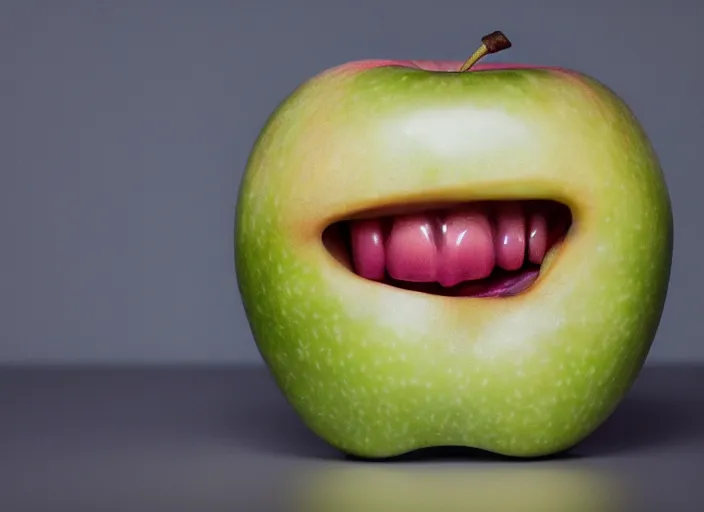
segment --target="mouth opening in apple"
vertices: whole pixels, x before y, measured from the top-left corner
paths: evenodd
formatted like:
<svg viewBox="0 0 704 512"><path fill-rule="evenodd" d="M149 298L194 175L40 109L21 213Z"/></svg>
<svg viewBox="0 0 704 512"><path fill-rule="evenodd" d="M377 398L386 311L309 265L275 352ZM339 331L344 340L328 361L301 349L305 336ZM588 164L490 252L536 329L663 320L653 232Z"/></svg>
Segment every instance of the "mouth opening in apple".
<svg viewBox="0 0 704 512"><path fill-rule="evenodd" d="M328 251L351 271L363 278L410 291L456 297L501 297L514 296L527 290L537 279L546 256L560 245L572 225L572 216L569 208L561 203L549 200L509 200L476 202L448 205L391 207L360 213L352 218L329 225L323 233L323 242Z"/></svg>

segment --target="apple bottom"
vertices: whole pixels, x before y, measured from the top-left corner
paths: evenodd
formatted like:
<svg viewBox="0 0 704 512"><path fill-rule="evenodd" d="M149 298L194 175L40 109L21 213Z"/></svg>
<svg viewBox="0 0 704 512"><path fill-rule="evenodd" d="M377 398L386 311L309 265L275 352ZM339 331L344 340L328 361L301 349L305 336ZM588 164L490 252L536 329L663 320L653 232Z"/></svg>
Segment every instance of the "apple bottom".
<svg viewBox="0 0 704 512"><path fill-rule="evenodd" d="M553 201L533 200L486 201L427 208L416 206L389 212L368 212L356 218L336 223L325 230L323 237L327 249L349 269L361 277L408 290L456 297L499 297L515 295L527 289L538 277L541 265L547 254L563 240L571 225L571 215L568 207Z"/></svg>
<svg viewBox="0 0 704 512"><path fill-rule="evenodd" d="M366 233L387 247L395 220L407 215L438 214L440 238L433 230L434 246L442 248L449 229L447 221L466 205L486 216L494 234L505 203L434 206L376 205L373 211L346 213L344 221L331 225L323 238L328 249L311 237L303 244L293 231L282 229L278 215L267 212L240 222L238 275L247 314L258 348L285 397L306 425L323 440L344 453L366 459L385 458L432 446L467 446L511 457L530 458L551 455L570 449L596 429L617 406L640 369L655 333L665 294L667 273L656 273L657 263L667 263L668 245L648 243L648 260L630 240L640 216L622 217L618 238L589 224L591 218L577 217L560 249L549 251L541 266L541 277L529 290L514 297L494 299L467 299L413 292L356 275L351 234L355 222L383 219L382 233ZM549 203L520 202L526 220L531 207ZM530 231L526 226L528 246L523 258L530 263ZM434 286L447 291L442 284L417 282L408 284ZM548 227L559 217L547 214ZM459 243L471 236L468 228Z"/></svg>

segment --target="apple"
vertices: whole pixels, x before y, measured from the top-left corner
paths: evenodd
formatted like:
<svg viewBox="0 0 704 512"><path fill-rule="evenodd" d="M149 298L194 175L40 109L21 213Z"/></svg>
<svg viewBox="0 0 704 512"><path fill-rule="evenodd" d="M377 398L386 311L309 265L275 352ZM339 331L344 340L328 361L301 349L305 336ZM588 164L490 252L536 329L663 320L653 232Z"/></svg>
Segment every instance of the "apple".
<svg viewBox="0 0 704 512"><path fill-rule="evenodd" d="M641 370L660 322L668 287L673 247L673 222L670 198L659 161L642 127L624 101L594 78L568 69L510 64L475 65L479 58L511 46L502 32L483 37L481 47L467 62L370 60L347 63L324 71L303 83L276 108L256 140L239 190L235 226L235 260L239 291L258 350L288 402L311 430L342 452L364 458L384 458L427 447L446 445L471 447L513 457L539 457L571 449L591 434L615 410Z"/></svg>

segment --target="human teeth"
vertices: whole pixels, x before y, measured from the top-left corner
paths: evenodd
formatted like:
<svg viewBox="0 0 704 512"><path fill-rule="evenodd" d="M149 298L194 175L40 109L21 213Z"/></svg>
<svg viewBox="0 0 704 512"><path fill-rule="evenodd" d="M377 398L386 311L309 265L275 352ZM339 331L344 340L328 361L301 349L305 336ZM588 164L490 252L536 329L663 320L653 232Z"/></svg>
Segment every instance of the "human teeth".
<svg viewBox="0 0 704 512"><path fill-rule="evenodd" d="M523 265L525 252L525 235L526 225L525 218L520 203L514 202L509 202L498 205L496 219L496 232L495 241L496 261L498 266L506 270L517 270Z"/></svg>

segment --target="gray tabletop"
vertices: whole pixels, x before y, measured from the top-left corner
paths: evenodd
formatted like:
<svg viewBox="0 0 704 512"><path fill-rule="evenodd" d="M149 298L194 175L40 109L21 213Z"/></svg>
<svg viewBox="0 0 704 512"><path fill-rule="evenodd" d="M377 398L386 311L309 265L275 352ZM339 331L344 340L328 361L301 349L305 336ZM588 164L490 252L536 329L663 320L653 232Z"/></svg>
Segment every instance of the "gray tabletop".
<svg viewBox="0 0 704 512"><path fill-rule="evenodd" d="M598 431L564 457L519 463L467 450L435 450L389 461L362 461L346 458L308 432L284 400L263 367L191 368L94 368L72 369L6 368L0 371L0 510L9 512L37 510L214 511L294 510L299 511L365 511L534 510L539 511L704 510L704 366L646 367L625 402Z"/></svg>

